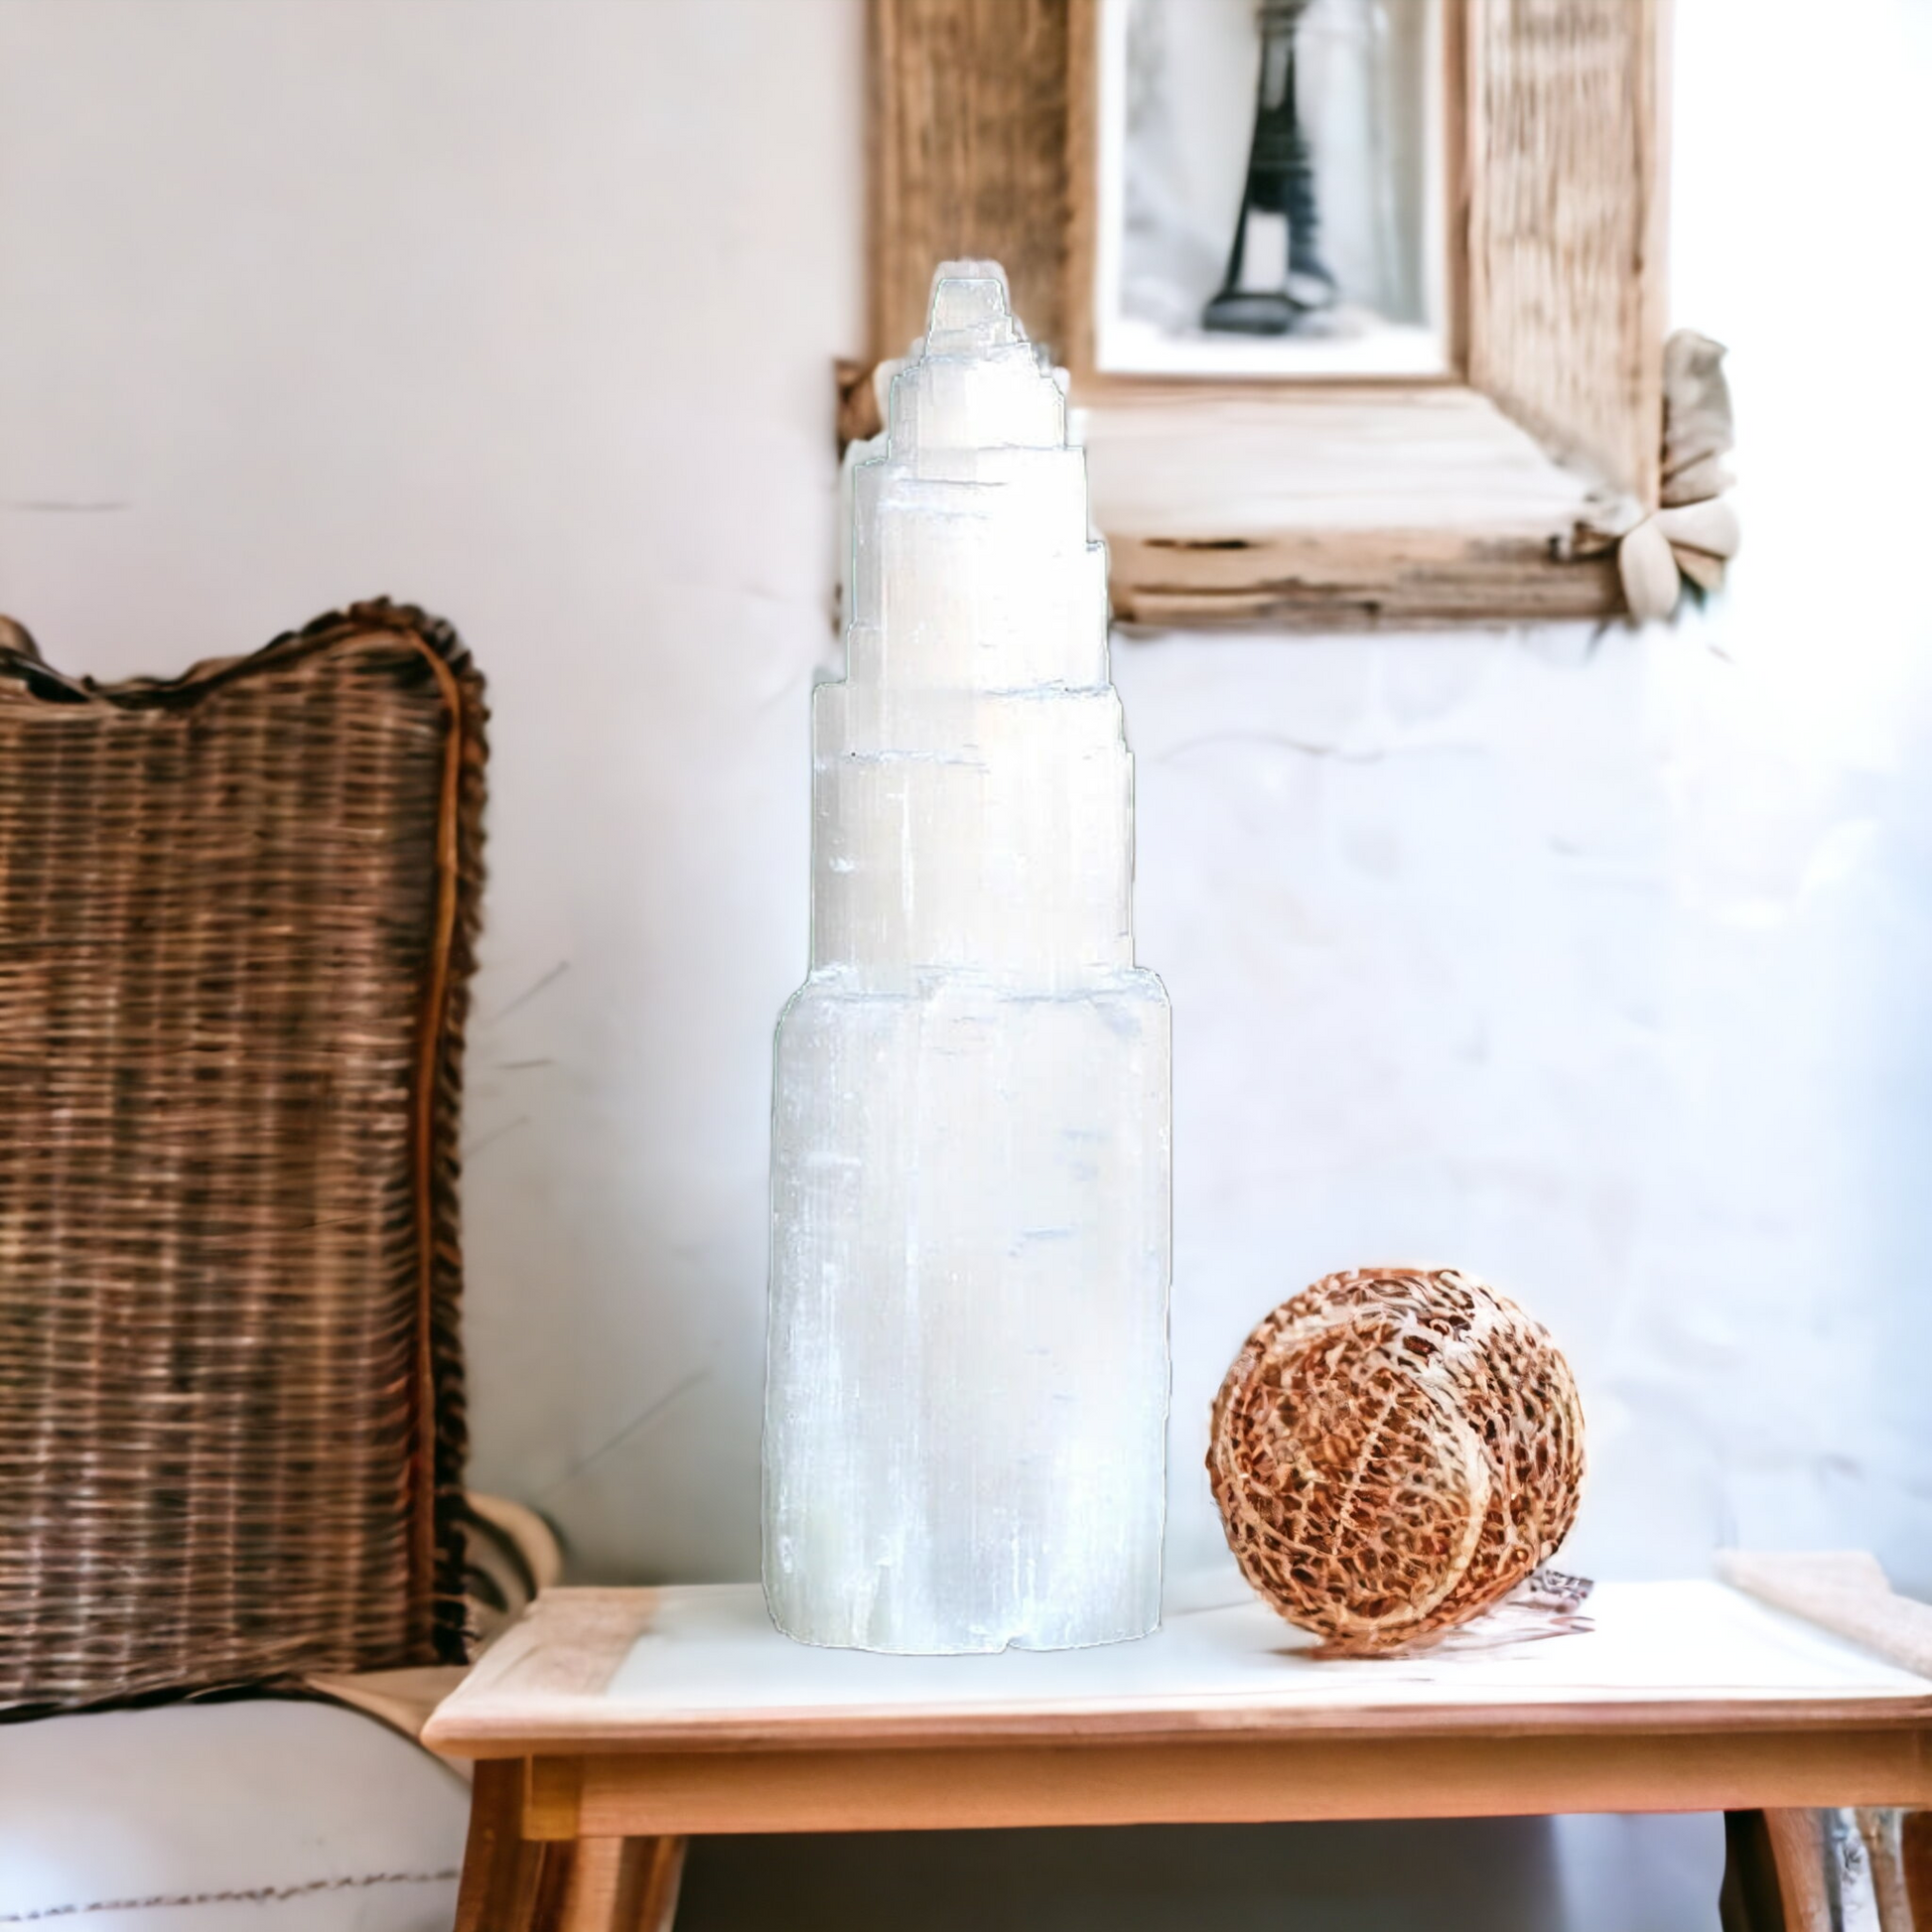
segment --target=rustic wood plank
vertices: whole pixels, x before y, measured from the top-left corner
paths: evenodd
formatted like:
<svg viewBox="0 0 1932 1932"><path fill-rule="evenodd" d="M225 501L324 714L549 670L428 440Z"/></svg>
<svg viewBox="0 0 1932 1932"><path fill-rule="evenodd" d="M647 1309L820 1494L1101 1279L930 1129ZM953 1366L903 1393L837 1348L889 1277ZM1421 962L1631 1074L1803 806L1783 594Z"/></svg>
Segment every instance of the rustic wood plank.
<svg viewBox="0 0 1932 1932"><path fill-rule="evenodd" d="M1204 552L1170 540L1113 540L1113 555L1120 560L1111 600L1117 621L1153 630L1244 624L1260 631L1427 628L1460 622L1544 622L1602 620L1621 612L1623 599L1612 556L1557 561L1545 546L1519 539L1449 540L1435 532L1395 529L1386 532L1272 535L1245 543L1239 554Z"/></svg>
<svg viewBox="0 0 1932 1932"><path fill-rule="evenodd" d="M963 256L990 256L1003 262L1017 309L1036 339L1056 345L1061 341L1068 211L1064 167L1068 102L1068 0L872 0L870 16L870 322L874 359L902 354L908 342L923 331L929 283L938 261Z"/></svg>
<svg viewBox="0 0 1932 1932"><path fill-rule="evenodd" d="M1622 608L1610 540L1616 516L1591 476L1557 463L1485 396L1451 384L1410 389L1304 385L1264 395L1212 396L1156 391L1135 400L1097 404L1083 413L1095 524L1108 541L1113 613L1123 621L1157 625L1235 621L1293 623L1427 622L1485 617L1533 620L1602 617Z"/></svg>
<svg viewBox="0 0 1932 1932"><path fill-rule="evenodd" d="M1123 522L1099 508L1111 460L1095 450L1096 522L1114 546L1115 614L1140 623L1366 624L1608 617L1624 608L1609 549L1637 508L1655 506L1660 459L1666 122L1663 0L1445 0L1451 359L1466 369L1471 391L1433 381L1362 384L1353 464L1300 443L1304 420L1275 413L1339 384L1190 384L1165 400L1152 379L1095 375L1092 365L1097 0L873 0L871 66L871 328L874 358L898 354L921 328L931 268L949 254L989 254L1006 262L1020 315L1072 368L1075 400L1109 413L1147 404L1177 449L1150 454L1148 515ZM1596 484L1621 501L1565 502L1527 530L1495 498L1500 436L1420 474L1390 433L1420 427L1403 409L1442 390L1479 404L1489 397L1539 441L1552 494L1581 499ZM1248 517L1207 532L1182 525L1276 498L1281 471L1318 485L1325 464L1339 488L1304 490L1302 511L1277 524ZM1250 436L1214 451L1206 422L1230 407L1281 433L1258 458ZM1372 507L1364 518L1331 508L1353 491ZM1211 459L1205 487L1186 449Z"/></svg>
<svg viewBox="0 0 1932 1932"><path fill-rule="evenodd" d="M1097 405L1079 417L1088 453L1095 520L1108 533L1218 536L1236 532L1375 533L1393 528L1435 529L1473 541L1492 536L1560 537L1568 544L1606 506L1592 476L1555 463L1491 401L1456 385L1396 392L1310 386L1265 397L1177 396L1167 390L1130 403Z"/></svg>
<svg viewBox="0 0 1932 1932"><path fill-rule="evenodd" d="M1826 1730L1743 1734L1329 1738L926 1749L805 1749L597 1756L585 1765L584 1829L600 1834L868 1831L1431 1817L1771 1808L1837 1803L1916 1803L1932 1792L1932 1773L1922 1732Z"/></svg>
<svg viewBox="0 0 1932 1932"><path fill-rule="evenodd" d="M1067 86L1063 167L1066 200L1058 349L1076 392L1085 400L1097 387L1094 365L1099 145L1098 76L1099 0L1068 0Z"/></svg>
<svg viewBox="0 0 1932 1932"><path fill-rule="evenodd" d="M1613 543L1625 517L1590 478L1557 462L1484 396L1447 383L1423 387L1314 385L1193 394L1116 386L1075 416L1087 443L1095 522L1110 546L1110 596L1117 621L1156 627L1236 622L1324 628L1486 620L1525 621L1606 618L1623 609ZM871 371L839 365L841 442L879 432Z"/></svg>
<svg viewBox="0 0 1932 1932"><path fill-rule="evenodd" d="M1475 145L1479 135L1472 102L1472 9L1477 0L1441 0L1443 24L1444 98L1443 139L1444 237L1447 254L1444 294L1447 310L1447 346L1449 369L1467 379L1470 342L1471 277L1470 266L1472 186L1475 178Z"/></svg>
<svg viewBox="0 0 1932 1932"><path fill-rule="evenodd" d="M1476 391L1449 384L1417 388L1314 385L1204 394L1144 386L1075 411L1087 447L1095 523L1109 544L1113 616L1143 625L1239 622L1327 627L1504 619L1520 621L1603 618L1623 608L1613 543L1626 517L1590 477L1552 460L1518 424ZM841 441L879 431L870 370L839 366Z"/></svg>
<svg viewBox="0 0 1932 1932"><path fill-rule="evenodd" d="M1469 378L1557 452L1578 456L1646 508L1656 506L1660 465L1667 113L1665 97L1663 0L1475 0L1470 32Z"/></svg>

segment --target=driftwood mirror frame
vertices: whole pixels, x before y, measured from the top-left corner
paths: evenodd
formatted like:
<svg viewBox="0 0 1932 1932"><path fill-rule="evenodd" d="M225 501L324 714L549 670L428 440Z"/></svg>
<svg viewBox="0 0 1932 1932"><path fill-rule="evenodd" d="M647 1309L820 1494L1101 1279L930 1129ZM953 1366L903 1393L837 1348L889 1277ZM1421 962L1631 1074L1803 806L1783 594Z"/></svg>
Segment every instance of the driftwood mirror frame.
<svg viewBox="0 0 1932 1932"><path fill-rule="evenodd" d="M1604 617L1622 610L1614 541L1658 501L1662 403L1666 0L1445 0L1451 372L1448 377L1254 383L1096 374L1091 365L1097 0L871 0L869 62L870 361L842 371L842 429L869 434L870 369L919 334L933 264L953 255L994 256L1007 266L1020 315L1068 366L1089 449L1095 520L1110 544L1115 616L1126 621L1185 625L1226 621L1311 625Z"/></svg>

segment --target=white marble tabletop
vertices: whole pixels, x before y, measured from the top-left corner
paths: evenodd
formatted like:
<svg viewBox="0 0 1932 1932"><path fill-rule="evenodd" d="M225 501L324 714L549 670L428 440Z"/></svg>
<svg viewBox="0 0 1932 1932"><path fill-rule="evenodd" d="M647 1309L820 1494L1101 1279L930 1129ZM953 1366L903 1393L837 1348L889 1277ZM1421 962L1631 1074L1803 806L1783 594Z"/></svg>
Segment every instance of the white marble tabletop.
<svg viewBox="0 0 1932 1932"><path fill-rule="evenodd" d="M1308 1655L1312 1641L1280 1620L1230 1577L1171 1585L1163 1629L1142 1641L1086 1650L912 1658L800 1646L773 1630L756 1585L548 1591L484 1658L434 1717L424 1741L460 1755L514 1746L630 1749L1224 1732L1589 1728L1640 1724L1693 1729L1804 1725L1932 1725L1932 1682L1715 1581L1601 1584L1584 1607L1588 1627L1525 1638L1522 1624L1473 1626L1433 1651L1378 1660L1318 1660Z"/></svg>

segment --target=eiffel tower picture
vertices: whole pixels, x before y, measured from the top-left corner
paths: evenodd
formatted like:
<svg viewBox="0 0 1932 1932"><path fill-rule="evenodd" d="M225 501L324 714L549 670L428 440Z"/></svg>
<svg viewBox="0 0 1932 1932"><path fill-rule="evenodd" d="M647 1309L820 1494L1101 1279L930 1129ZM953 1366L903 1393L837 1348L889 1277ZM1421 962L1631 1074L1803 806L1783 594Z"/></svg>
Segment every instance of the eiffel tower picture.
<svg viewBox="0 0 1932 1932"><path fill-rule="evenodd" d="M1272 337L1294 333L1335 305L1338 294L1336 279L1319 254L1316 186L1313 158L1298 109L1294 41L1311 0L1258 0L1261 47L1254 129L1240 207L1222 287L1202 311L1201 326L1209 331Z"/></svg>

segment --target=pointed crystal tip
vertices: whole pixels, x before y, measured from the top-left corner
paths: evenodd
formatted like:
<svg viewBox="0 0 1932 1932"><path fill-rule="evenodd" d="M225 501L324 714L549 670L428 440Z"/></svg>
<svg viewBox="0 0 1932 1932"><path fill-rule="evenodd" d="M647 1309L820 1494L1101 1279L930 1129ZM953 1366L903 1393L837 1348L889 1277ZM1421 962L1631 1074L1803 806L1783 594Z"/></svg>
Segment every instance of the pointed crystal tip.
<svg viewBox="0 0 1932 1932"><path fill-rule="evenodd" d="M927 353L956 353L1007 345L1027 340L1011 310L1005 272L996 262L960 259L940 264L933 280L925 347Z"/></svg>

